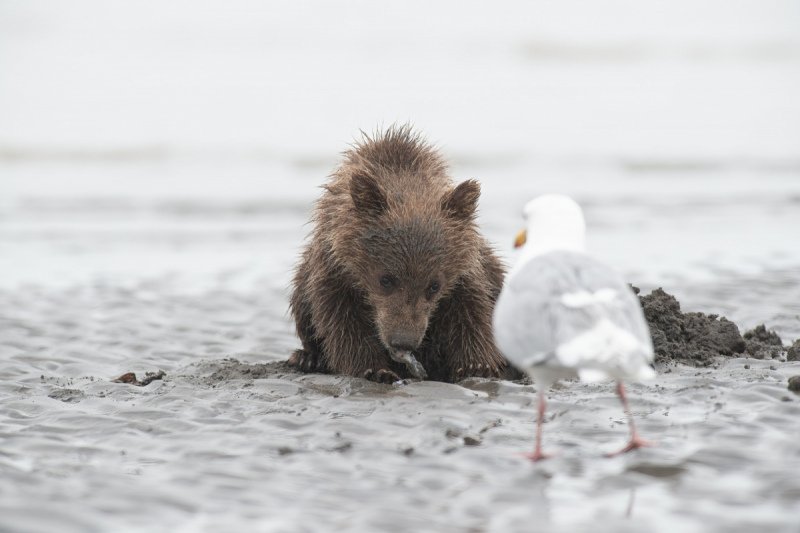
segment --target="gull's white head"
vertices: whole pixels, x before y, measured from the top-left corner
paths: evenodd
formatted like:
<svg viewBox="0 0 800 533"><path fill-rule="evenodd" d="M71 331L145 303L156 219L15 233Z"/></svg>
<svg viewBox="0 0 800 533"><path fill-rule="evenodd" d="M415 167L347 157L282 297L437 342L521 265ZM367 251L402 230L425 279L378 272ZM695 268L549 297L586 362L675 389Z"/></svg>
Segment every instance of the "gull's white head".
<svg viewBox="0 0 800 533"><path fill-rule="evenodd" d="M585 223L582 211L579 205L568 196L556 194L547 194L535 198L526 204L523 211L527 227L517 236L515 247L525 245L525 255L529 256L538 255L552 251L563 250L581 252L585 250Z"/></svg>

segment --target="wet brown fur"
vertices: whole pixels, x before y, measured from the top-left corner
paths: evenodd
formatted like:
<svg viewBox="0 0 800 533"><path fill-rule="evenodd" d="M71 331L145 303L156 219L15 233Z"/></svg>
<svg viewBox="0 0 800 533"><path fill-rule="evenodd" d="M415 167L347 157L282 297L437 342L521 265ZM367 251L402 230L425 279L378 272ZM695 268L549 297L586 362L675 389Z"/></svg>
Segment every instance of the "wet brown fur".
<svg viewBox="0 0 800 533"><path fill-rule="evenodd" d="M290 306L303 347L292 355L289 363L303 371L327 371L389 382L409 375L405 367L390 358L392 346L409 347L427 371L430 380L454 381L469 376L500 376L507 365L495 346L491 328L492 309L501 287L505 270L475 226L475 211L480 191L478 183L470 179L454 188L442 156L405 125L363 138L344 154L344 160L333 174L316 206L312 219L314 228L295 273Z"/></svg>

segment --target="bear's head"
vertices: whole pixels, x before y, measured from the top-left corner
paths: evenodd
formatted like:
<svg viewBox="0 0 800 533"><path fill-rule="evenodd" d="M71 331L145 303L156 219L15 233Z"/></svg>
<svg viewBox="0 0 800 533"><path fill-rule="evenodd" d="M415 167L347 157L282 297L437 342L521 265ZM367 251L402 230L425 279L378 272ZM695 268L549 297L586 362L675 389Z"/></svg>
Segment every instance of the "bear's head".
<svg viewBox="0 0 800 533"><path fill-rule="evenodd" d="M434 197L417 194L387 195L376 180L366 173L360 172L351 176L349 192L353 203L352 220L349 224L353 230L344 260L355 277L374 313L374 320L378 336L390 354L413 351L424 339L430 320L440 300L445 297L459 284L463 274L480 262L479 252L482 241L477 232L474 220L481 187L475 180L468 180Z"/></svg>

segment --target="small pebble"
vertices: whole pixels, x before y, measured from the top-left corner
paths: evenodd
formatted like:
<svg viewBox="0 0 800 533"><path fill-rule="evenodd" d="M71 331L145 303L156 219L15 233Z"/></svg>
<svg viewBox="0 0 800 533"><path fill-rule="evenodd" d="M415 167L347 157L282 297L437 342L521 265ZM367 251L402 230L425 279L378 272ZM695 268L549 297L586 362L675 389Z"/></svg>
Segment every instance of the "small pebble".
<svg viewBox="0 0 800 533"><path fill-rule="evenodd" d="M478 438L471 436L465 436L464 438L463 436L463 441L466 446L476 446L481 444L481 440Z"/></svg>
<svg viewBox="0 0 800 533"><path fill-rule="evenodd" d="M788 389L791 391L796 392L800 392L800 375L795 375L797 376L793 376L788 379Z"/></svg>
<svg viewBox="0 0 800 533"><path fill-rule="evenodd" d="M749 364L745 364L744 367L744 369L750 369L750 365Z"/></svg>

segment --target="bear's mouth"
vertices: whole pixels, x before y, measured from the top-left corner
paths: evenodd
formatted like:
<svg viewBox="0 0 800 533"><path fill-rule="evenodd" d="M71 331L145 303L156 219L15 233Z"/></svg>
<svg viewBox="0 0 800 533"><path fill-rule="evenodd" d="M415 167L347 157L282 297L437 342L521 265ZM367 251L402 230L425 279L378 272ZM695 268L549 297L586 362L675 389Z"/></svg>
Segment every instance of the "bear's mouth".
<svg viewBox="0 0 800 533"><path fill-rule="evenodd" d="M414 378L423 380L427 378L427 373L424 368L411 351L390 350L390 356L393 360L404 364Z"/></svg>

